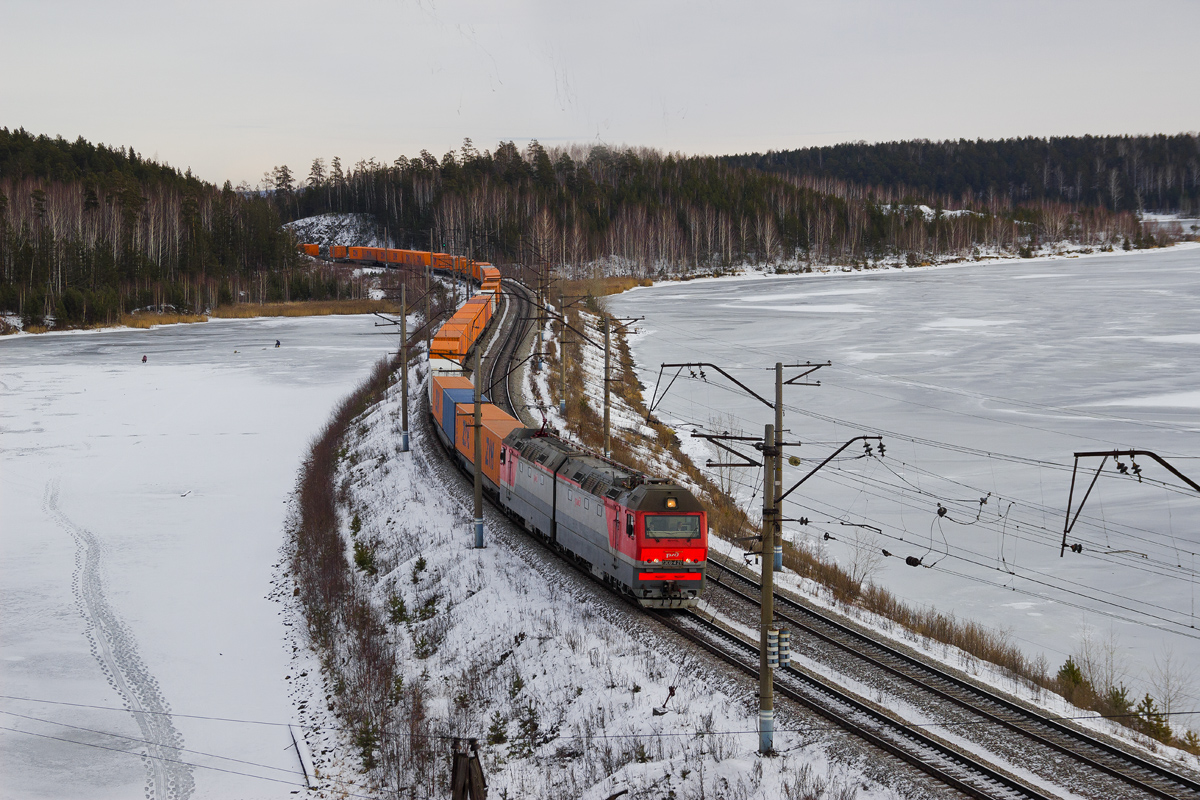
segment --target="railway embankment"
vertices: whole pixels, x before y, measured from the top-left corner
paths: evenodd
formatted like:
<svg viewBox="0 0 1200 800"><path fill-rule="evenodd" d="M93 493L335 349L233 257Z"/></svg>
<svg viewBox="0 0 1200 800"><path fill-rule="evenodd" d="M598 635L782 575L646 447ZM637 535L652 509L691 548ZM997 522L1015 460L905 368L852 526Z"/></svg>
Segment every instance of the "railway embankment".
<svg viewBox="0 0 1200 800"><path fill-rule="evenodd" d="M295 681L298 711L316 770L315 784L323 796L367 792L387 796L441 797L448 793L446 764L454 739L477 739L492 792L498 796L606 798L624 790L635 796L797 796L816 787L847 794L866 783L865 797L905 788L902 781L885 790L854 763L863 753L818 725L794 719L778 738L780 758L759 759L750 684L712 670L679 640L515 528L491 506L485 512L488 547L470 550L470 485L447 459L425 418L425 369L418 359L410 366L411 452L399 452L401 400L394 362L382 366L339 407L314 445L300 485L292 562L295 587L291 612L298 621ZM655 715L673 685L677 688L663 715Z"/></svg>
<svg viewBox="0 0 1200 800"><path fill-rule="evenodd" d="M1026 654L1009 633L932 607L917 607L904 602L860 572L813 550L784 541L784 573L776 577L780 586L874 631L880 638L912 644L953 669L963 670L1052 714L1074 717L1112 716L1087 723L1094 731L1119 738L1155 756L1162 755L1194 765L1200 748L1194 738L1155 724L1159 717L1140 716L1110 706L1100 691L1080 686L1069 671L1050 669L1046 661ZM656 371L638 368L629 346L636 329L614 324L610 365L612 449L619 459L655 474L667 475L686 483L709 505L714 547L739 561L756 558L756 546L744 540L758 531L756 521L722 483L719 474L696 467L700 459L720 456L688 441L689 430L675 430L648 413L639 377L651 381ZM603 443L604 353L579 334L598 340L606 304L602 295L567 311L568 331L566 346L561 345L557 323L547 325L544 333L550 353L548 369L522 382L530 404L544 406L549 423L590 448L599 449ZM619 292L631 287L624 282L600 281L581 287L599 292ZM565 382L558 358L566 352ZM565 388L565 414L558 412ZM1174 747L1163 750L1166 739Z"/></svg>

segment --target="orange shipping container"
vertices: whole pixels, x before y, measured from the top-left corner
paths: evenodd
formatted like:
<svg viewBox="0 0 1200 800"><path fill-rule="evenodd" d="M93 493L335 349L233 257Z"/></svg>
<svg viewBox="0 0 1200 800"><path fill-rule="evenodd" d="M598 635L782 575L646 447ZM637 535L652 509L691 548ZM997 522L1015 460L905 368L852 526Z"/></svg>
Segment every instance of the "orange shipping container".
<svg viewBox="0 0 1200 800"><path fill-rule="evenodd" d="M518 419L505 420L484 421L483 426L482 450L484 475L496 485L500 484L500 457L503 441L512 431L526 427Z"/></svg>
<svg viewBox="0 0 1200 800"><path fill-rule="evenodd" d="M347 257L347 246L335 246L331 246L331 254L334 259L343 259Z"/></svg>
<svg viewBox="0 0 1200 800"><path fill-rule="evenodd" d="M469 378L458 376L447 376L433 375L430 386L431 412L436 420L443 420L443 395L445 389L470 389L474 386Z"/></svg>
<svg viewBox="0 0 1200 800"><path fill-rule="evenodd" d="M466 343L464 353L470 348L479 337L491 318L491 297L475 297L463 305L443 327L443 329L449 326L462 326L466 333Z"/></svg>
<svg viewBox="0 0 1200 800"><path fill-rule="evenodd" d="M499 480L499 457L501 449L500 445L504 438L514 429L524 427L521 423L493 404L487 403L481 405L483 474L498 486ZM455 437L456 449L470 461L474 460L474 403L461 403L456 406L456 430Z"/></svg>
<svg viewBox="0 0 1200 800"><path fill-rule="evenodd" d="M466 329L454 328L446 331L443 325L443 330L439 330L433 339L430 348L431 358L444 358L461 364L470 346Z"/></svg>

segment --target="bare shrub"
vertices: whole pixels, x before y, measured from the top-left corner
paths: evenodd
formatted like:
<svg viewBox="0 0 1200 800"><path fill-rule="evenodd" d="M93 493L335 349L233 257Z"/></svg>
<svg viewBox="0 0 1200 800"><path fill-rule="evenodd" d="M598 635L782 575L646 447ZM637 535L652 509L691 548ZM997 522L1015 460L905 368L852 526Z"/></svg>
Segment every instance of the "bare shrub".
<svg viewBox="0 0 1200 800"><path fill-rule="evenodd" d="M1174 711L1182 710L1182 702L1193 694L1193 687L1197 669L1196 665L1179 659L1169 644L1164 644L1160 652L1154 655L1154 666L1150 672L1150 682L1163 711L1169 715Z"/></svg>

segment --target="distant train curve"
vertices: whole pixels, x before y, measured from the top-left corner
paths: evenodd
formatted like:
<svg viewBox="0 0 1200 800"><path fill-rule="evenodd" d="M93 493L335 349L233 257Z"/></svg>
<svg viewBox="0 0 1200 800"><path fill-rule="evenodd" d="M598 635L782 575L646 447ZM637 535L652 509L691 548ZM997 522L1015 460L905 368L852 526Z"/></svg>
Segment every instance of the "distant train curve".
<svg viewBox="0 0 1200 800"><path fill-rule="evenodd" d="M484 397L478 434L474 420L474 388L465 365L478 342L491 323L502 291L501 272L491 264L442 253L382 248L301 244L298 249L315 258L391 267L426 268L468 279L481 288L476 296L463 303L438 329L430 344L430 412L437 435L461 468L473 475L475 435L481 436L481 478L486 494L511 518L552 547L568 552L576 562L613 588L648 608L681 608L696 605L705 583L708 542L707 512L688 489L594 454L540 429L530 428Z"/></svg>

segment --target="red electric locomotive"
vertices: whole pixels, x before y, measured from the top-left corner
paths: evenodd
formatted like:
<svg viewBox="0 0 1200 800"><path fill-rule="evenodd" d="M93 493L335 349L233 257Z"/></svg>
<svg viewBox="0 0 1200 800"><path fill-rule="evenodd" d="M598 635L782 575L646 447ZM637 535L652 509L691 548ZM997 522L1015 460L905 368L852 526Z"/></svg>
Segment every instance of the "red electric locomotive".
<svg viewBox="0 0 1200 800"><path fill-rule="evenodd" d="M580 450L559 439L530 429L517 429L507 436L502 447L498 491L500 504L529 530L568 552L601 579L633 597L644 607L678 608L696 605L704 583L707 548L707 519L703 507L687 489Z"/></svg>

